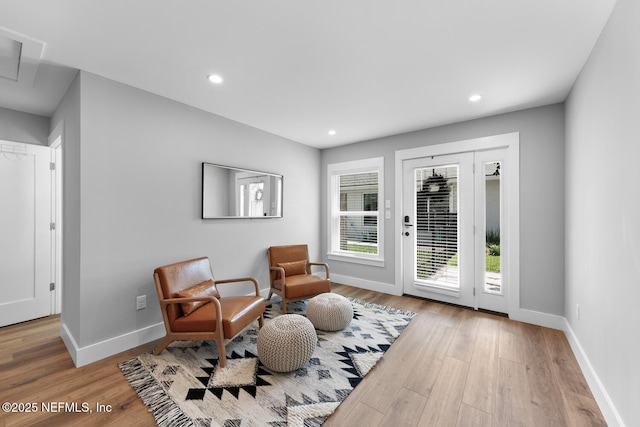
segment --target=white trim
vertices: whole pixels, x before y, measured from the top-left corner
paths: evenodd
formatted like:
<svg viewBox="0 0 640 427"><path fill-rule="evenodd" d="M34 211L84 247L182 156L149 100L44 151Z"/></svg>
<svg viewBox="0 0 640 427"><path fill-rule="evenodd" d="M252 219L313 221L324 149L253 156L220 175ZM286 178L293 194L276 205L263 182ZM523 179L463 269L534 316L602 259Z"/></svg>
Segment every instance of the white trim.
<svg viewBox="0 0 640 427"><path fill-rule="evenodd" d="M558 330L564 330L564 317L533 310L523 309L519 308L508 314L511 320L527 323Z"/></svg>
<svg viewBox="0 0 640 427"><path fill-rule="evenodd" d="M51 282L55 283L55 289L53 294L51 314L59 314L62 310L62 296L63 278L62 274L63 266L63 238L62 229L63 223L62 206L63 202L62 195L62 171L63 165L62 158L62 154L64 134L64 120L60 120L48 137L48 142L52 155L52 161L56 166L56 170L52 172L56 178L51 180L54 184L52 187L52 222L56 222L56 227L54 233L55 239L52 254L52 273Z"/></svg>
<svg viewBox="0 0 640 427"><path fill-rule="evenodd" d="M328 253L327 256L328 259L337 261L354 263L373 266L378 267L384 267L385 263L384 259L379 259L378 257L374 257L368 258L363 255L361 256L349 254Z"/></svg>
<svg viewBox="0 0 640 427"><path fill-rule="evenodd" d="M78 367L77 362L77 349L79 348L73 336L68 329L65 323L61 322L60 331L60 335L73 361L75 366Z"/></svg>
<svg viewBox="0 0 640 427"><path fill-rule="evenodd" d="M612 400L606 390L580 343L578 339L566 318L564 318L564 332L581 369L599 407L609 427L626 427Z"/></svg>
<svg viewBox="0 0 640 427"><path fill-rule="evenodd" d="M494 149L503 147L507 149L506 159L511 169L510 182L505 184L510 207L505 207L505 214L511 218L509 222L510 230L508 234L510 251L509 255L510 263L509 277L508 304L508 313L510 315L520 312L520 268L519 257L520 239L519 156L519 132L425 146L395 151L395 218L402 218L403 212L402 186L403 182L403 161L432 156L437 156ZM396 281L401 287L404 282L402 230L402 222L398 219L395 225L395 249Z"/></svg>
<svg viewBox="0 0 640 427"><path fill-rule="evenodd" d="M398 296L402 296L402 289L395 285L386 283L373 281L354 277L331 273L331 281L337 284L342 284L359 288Z"/></svg>
<svg viewBox="0 0 640 427"><path fill-rule="evenodd" d="M134 331L83 347L79 347L76 341L66 326L66 324L61 324L61 336L77 368L136 347L158 339L162 338L167 334L163 323L158 323Z"/></svg>

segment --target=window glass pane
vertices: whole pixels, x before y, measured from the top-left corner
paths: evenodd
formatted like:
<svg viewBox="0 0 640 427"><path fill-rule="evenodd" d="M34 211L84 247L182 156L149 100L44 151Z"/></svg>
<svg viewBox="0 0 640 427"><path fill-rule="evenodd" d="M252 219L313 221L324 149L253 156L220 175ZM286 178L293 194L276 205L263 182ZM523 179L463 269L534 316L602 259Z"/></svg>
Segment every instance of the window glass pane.
<svg viewBox="0 0 640 427"><path fill-rule="evenodd" d="M459 288L458 251L458 165L447 165L415 170L416 224L417 228L416 241L416 280L427 280L440 286Z"/></svg>
<svg viewBox="0 0 640 427"><path fill-rule="evenodd" d="M364 217L349 215L350 216L341 215L340 218L340 250L347 251L374 254L378 254L377 235L377 216L372 223L365 224Z"/></svg>
<svg viewBox="0 0 640 427"><path fill-rule="evenodd" d="M371 173L348 174L339 176L339 183L341 206L341 211L377 211L378 175L376 171ZM364 194L369 194L369 202L371 199L371 195L375 195L376 199L375 206L371 202L366 207ZM341 201L346 200L344 204Z"/></svg>
<svg viewBox="0 0 640 427"><path fill-rule="evenodd" d="M500 189L501 185L500 162L485 162L485 215L486 221L485 228L486 232L485 241L486 250L485 267L485 292L502 294L502 288L500 242L501 219L500 215L501 207Z"/></svg>

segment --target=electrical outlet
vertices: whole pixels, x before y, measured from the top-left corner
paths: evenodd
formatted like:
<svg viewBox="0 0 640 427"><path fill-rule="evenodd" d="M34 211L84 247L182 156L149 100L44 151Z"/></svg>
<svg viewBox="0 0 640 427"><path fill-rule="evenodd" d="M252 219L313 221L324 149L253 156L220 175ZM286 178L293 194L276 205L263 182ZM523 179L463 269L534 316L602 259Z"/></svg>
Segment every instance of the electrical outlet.
<svg viewBox="0 0 640 427"><path fill-rule="evenodd" d="M146 295L141 295L143 296L137 296L136 299L136 310L140 310L146 308Z"/></svg>
<svg viewBox="0 0 640 427"><path fill-rule="evenodd" d="M576 304L576 314L577 320L580 320L580 316L581 314L580 309L580 305L578 304Z"/></svg>

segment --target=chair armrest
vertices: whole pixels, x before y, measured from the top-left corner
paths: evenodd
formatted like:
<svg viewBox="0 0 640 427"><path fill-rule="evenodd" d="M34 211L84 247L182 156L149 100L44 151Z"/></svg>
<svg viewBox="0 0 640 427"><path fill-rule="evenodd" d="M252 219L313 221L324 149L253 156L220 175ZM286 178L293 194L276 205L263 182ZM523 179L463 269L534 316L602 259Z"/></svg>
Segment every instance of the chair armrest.
<svg viewBox="0 0 640 427"><path fill-rule="evenodd" d="M327 280L330 279L330 271L329 266L327 263L309 262L309 265L312 266L323 266L325 269L326 278Z"/></svg>
<svg viewBox="0 0 640 427"><path fill-rule="evenodd" d="M272 271L276 271L280 273L280 278L282 281L282 285L286 284L286 280L285 271L283 267L281 267L271 266L270 269Z"/></svg>
<svg viewBox="0 0 640 427"><path fill-rule="evenodd" d="M215 280L216 290L218 284L232 283L241 282L253 282L255 288L256 296L260 296L259 285L257 279L256 279L252 277L248 277L244 278L239 278L220 280Z"/></svg>

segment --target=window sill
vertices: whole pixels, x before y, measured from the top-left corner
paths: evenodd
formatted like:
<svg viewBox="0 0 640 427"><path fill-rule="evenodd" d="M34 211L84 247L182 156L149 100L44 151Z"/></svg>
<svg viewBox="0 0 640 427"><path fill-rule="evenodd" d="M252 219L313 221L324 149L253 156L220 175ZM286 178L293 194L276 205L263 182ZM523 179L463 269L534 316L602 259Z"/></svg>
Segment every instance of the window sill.
<svg viewBox="0 0 640 427"><path fill-rule="evenodd" d="M360 264L379 267L384 267L385 264L384 259L360 256L356 255L346 254L330 253L327 255L329 260Z"/></svg>

